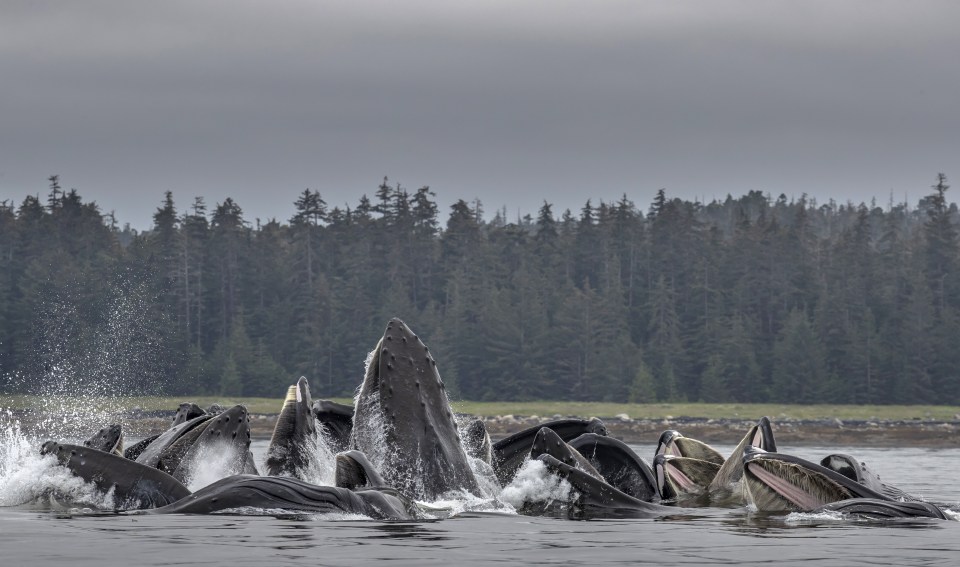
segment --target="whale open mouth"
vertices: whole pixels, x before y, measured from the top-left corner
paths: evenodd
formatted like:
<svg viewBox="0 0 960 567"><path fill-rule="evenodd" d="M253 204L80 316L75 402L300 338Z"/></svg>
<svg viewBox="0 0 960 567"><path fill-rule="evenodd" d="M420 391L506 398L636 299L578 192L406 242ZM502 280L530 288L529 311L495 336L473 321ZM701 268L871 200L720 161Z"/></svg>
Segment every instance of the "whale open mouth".
<svg viewBox="0 0 960 567"><path fill-rule="evenodd" d="M683 495L701 494L710 484L720 467L715 463L690 457L678 457L662 454L656 456L654 460L654 467L658 490L661 498L667 500L677 498Z"/></svg>
<svg viewBox="0 0 960 567"><path fill-rule="evenodd" d="M849 498L850 494L840 486L823 477L796 465L777 461L749 462L745 467L748 479L747 486L752 500L759 510L772 511L788 510L811 511L825 504Z"/></svg>
<svg viewBox="0 0 960 567"><path fill-rule="evenodd" d="M825 467L793 456L767 452L750 446L743 455L744 483L749 500L759 511L812 511L824 505L855 497L866 498L885 498L877 492Z"/></svg>
<svg viewBox="0 0 960 567"><path fill-rule="evenodd" d="M734 450L724 462L711 483L710 489L714 491L721 490L733 490L735 485L743 478L743 457L749 446L769 452L776 452L776 445L769 417L762 417L756 425L752 426Z"/></svg>
<svg viewBox="0 0 960 567"><path fill-rule="evenodd" d="M669 478L678 488L684 492L693 492L701 488L692 479L668 460L664 465L664 469Z"/></svg>
<svg viewBox="0 0 960 567"><path fill-rule="evenodd" d="M655 455L661 455L692 458L707 461L721 465L725 460L723 456L711 446L703 442L696 439L686 437L677 431L673 430L667 430L662 433L658 442L658 446Z"/></svg>
<svg viewBox="0 0 960 567"><path fill-rule="evenodd" d="M752 438L750 444L767 452L776 452L777 448L770 420L766 417L762 417L754 428Z"/></svg>

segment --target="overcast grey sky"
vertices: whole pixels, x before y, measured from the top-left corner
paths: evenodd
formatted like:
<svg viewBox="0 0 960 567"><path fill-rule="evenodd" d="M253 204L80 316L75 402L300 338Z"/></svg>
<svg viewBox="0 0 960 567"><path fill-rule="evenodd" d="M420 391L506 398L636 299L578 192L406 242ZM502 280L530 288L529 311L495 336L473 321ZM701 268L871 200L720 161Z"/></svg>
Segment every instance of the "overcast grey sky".
<svg viewBox="0 0 960 567"><path fill-rule="evenodd" d="M92 1L0 0L0 198L20 202L27 193L45 194L50 173L136 228L147 228L165 190L172 190L182 211L199 194L211 205L232 195L250 219L290 218L297 193L316 188L331 205L355 205L361 193L372 194L384 175L412 190L427 184L437 193L444 223L453 200L480 198L489 214L505 204L511 215L535 212L543 200L577 211L587 199L612 201L625 193L644 210L661 186L674 196L711 199L753 190L826 200L915 199L928 191L938 172L960 177L960 1L845 1L464 1Z"/></svg>

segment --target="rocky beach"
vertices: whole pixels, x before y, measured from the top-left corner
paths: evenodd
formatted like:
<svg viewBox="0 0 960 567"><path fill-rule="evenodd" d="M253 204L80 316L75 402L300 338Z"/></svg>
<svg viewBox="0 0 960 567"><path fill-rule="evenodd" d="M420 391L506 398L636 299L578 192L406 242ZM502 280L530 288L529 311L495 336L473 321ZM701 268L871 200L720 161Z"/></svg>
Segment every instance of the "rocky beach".
<svg viewBox="0 0 960 567"><path fill-rule="evenodd" d="M771 416L777 441L785 445L828 445L882 447L912 446L935 447L960 447L960 419L950 421L917 419L911 420L846 420L834 419L800 420ZM673 417L662 419L642 419L621 415L612 417L601 416L611 436L632 444L654 444L664 430L672 429L708 443L737 443L743 435L761 416L751 419L734 418L728 419L714 419L691 417ZM484 418L492 439L496 439L518 430L564 416L551 416L547 418L536 416L496 416Z"/></svg>

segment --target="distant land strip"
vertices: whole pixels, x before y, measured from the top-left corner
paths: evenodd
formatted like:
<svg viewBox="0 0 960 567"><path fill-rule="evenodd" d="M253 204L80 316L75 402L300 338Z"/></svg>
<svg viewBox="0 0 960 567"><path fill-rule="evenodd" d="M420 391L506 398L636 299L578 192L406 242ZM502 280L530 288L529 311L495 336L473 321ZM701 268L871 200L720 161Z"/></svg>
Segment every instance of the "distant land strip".
<svg viewBox="0 0 960 567"><path fill-rule="evenodd" d="M613 436L633 444L654 444L662 430L676 429L688 436L712 443L737 443L748 426L764 415L773 419L777 439L786 445L889 446L960 447L960 407L925 405L802 405L768 404L659 403L649 404L539 401L519 402L490 402L454 401L453 406L458 413L483 417L492 437L499 438L533 425L561 417L599 417L604 420ZM269 438L283 400L278 398L168 397L53 398L27 395L0 396L0 408L7 416L20 419L27 430L36 415L64 408L71 414L79 407L114 416L135 436L152 434L163 430L181 402L192 401L203 407L218 403L226 407L243 403L251 412L254 436ZM353 403L349 398L336 398L339 403Z"/></svg>

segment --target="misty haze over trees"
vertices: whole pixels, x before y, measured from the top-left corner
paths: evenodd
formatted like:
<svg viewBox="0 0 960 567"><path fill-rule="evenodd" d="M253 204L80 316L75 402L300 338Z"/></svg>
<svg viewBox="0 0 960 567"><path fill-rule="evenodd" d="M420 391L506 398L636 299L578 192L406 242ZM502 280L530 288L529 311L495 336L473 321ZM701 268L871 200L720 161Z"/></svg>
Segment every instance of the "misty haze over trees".
<svg viewBox="0 0 960 567"><path fill-rule="evenodd" d="M918 205L857 206L769 197L759 192L706 204L674 199L661 190L645 212L625 197L614 203L586 203L581 211L558 213L546 201L536 217L509 219L499 210L488 221L480 203L460 201L441 213L428 187L411 191L384 181L371 200L364 195L353 208L328 207L317 192L306 190L295 199L295 216L287 222L251 222L231 198L209 207L199 198L184 206L168 192L154 215L154 228L141 234L117 228L115 220L52 177L46 201L33 196L0 207L0 371L9 390L26 390L65 371L85 373L113 357L106 372L122 373L151 392L279 397L298 375L306 375L316 396L350 396L361 380L365 359L391 316L403 317L433 350L448 388L466 400L534 399L816 403L960 403L960 213L945 199L946 179L943 175Z"/></svg>

